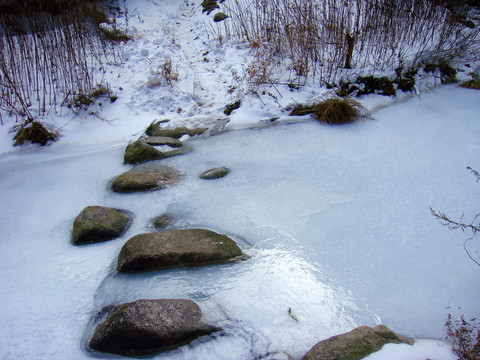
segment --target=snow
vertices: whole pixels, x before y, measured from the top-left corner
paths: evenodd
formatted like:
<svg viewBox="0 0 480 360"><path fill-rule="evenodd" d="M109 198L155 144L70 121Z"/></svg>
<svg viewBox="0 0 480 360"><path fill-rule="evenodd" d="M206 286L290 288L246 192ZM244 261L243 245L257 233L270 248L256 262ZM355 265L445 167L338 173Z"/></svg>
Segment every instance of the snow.
<svg viewBox="0 0 480 360"><path fill-rule="evenodd" d="M361 102L373 112L373 118L342 126L320 125L308 117L294 118L284 115L287 105L323 97L327 90L310 83L297 92L282 85L251 95L235 77L250 60L248 46L232 40L221 45L204 28L211 17L202 14L198 6L186 1L129 0L129 26L136 39L123 47L124 65L110 65L104 79L119 96L115 104L108 101L76 116L63 108L43 120L61 128L61 140L46 147L11 148L10 122L0 128L1 269L0 290L0 359L88 359L95 355L84 348L92 327L92 318L103 306L145 298L189 298L200 304L206 321L226 329L221 337L196 339L191 345L153 357L160 359L198 359L301 358L317 341L366 325L385 324L398 333L417 339L415 345L389 345L366 359L455 360L450 344L441 341L448 311L460 307L467 318L477 315L479 307L478 268L467 256L461 244L469 235L450 231L430 215L430 207L458 218L478 213L479 185L465 167L479 168L480 92L451 85L433 88L435 80L426 80L414 95L391 98L368 96ZM177 228L203 227L232 236L250 258L244 262L191 269L177 269L137 275L120 275L115 272L116 258L123 244L135 234L152 231L151 220L162 213L172 214ZM170 125L225 127L224 134L183 139L194 151L160 161L183 172L181 183L160 191L117 195L108 188L113 178L131 167L122 164L125 145L141 135L150 122L170 118ZM135 216L131 227L120 239L86 246L72 246L70 241L73 219L87 205L101 205L130 210ZM200 173L215 166L226 166L232 171L224 178L208 182L197 177ZM169 58L180 77L171 87L156 72ZM224 106L235 101L238 93L227 94L231 85L244 92L241 106L225 123ZM474 253L479 250L472 241L468 248ZM160 81L158 86L146 86L151 80ZM261 121L278 115L277 122Z"/></svg>

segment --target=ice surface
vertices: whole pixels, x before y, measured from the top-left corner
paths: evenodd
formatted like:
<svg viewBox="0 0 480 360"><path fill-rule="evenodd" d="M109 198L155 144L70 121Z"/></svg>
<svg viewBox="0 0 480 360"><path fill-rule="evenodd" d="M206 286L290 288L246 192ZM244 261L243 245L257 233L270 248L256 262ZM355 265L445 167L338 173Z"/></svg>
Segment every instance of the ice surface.
<svg viewBox="0 0 480 360"><path fill-rule="evenodd" d="M225 328L224 334L197 340L189 346L155 357L161 359L248 359L278 353L299 358L320 340L352 329L357 326L383 324L404 335L417 338L441 338L448 309L461 307L466 316L476 316L480 307L477 266L468 259L461 245L467 234L449 231L430 215L429 206L455 216L477 213L479 199L478 184L465 167L479 168L479 94L468 90L445 86L436 92L378 111L374 119L343 126L326 126L313 122L231 131L220 135L187 140L193 152L160 161L183 172L181 184L159 191L131 194L115 194L107 187L113 178L130 167L122 164L125 141L87 146L73 137L44 148L28 147L0 155L1 238L0 242L1 359L90 359L84 347L92 316L105 305L144 298L190 298L199 303L207 321ZM205 227L234 237L250 259L239 263L132 275L115 275L116 258L122 245L130 236L152 230L150 220L166 212L174 216L176 228ZM133 225L120 239L86 246L71 246L70 238L73 219L87 205L104 205L133 211ZM418 353L439 360L451 360L449 347L436 342L419 342L413 349L402 345L388 346L371 359L393 359L393 354L406 354L402 359L424 359ZM225 178L207 182L197 176L212 166L225 166L232 170ZM289 307L299 322L289 315Z"/></svg>

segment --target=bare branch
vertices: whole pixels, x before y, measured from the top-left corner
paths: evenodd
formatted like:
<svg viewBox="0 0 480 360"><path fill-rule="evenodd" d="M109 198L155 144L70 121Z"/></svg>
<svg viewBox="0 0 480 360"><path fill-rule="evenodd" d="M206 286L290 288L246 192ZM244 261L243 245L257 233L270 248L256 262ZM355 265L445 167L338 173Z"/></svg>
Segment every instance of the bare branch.
<svg viewBox="0 0 480 360"><path fill-rule="evenodd" d="M477 182L480 181L480 173L475 170L469 166L467 166L467 169L474 174L477 179Z"/></svg>

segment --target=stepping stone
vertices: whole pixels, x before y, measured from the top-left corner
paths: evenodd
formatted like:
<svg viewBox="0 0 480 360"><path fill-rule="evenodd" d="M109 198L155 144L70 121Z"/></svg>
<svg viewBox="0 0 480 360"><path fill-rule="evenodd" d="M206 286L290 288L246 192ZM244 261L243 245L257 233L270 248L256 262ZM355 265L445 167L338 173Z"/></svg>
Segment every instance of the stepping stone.
<svg viewBox="0 0 480 360"><path fill-rule="evenodd" d="M217 167L207 170L198 176L202 179L216 179L221 178L227 175L230 171L228 168L224 167Z"/></svg>
<svg viewBox="0 0 480 360"><path fill-rule="evenodd" d="M222 329L204 324L201 320L202 314L197 304L190 300L174 299L160 299L156 300L140 300L130 303L115 305L104 308L102 312L107 313L105 320L97 326L88 344L90 348L97 351L127 356L143 356L152 355L163 351L177 348L201 336L208 335Z"/></svg>
<svg viewBox="0 0 480 360"><path fill-rule="evenodd" d="M179 182L181 178L181 174L176 170L167 166L155 165L157 166L138 166L118 176L112 183L111 187L114 192L125 193L165 188L167 186Z"/></svg>
<svg viewBox="0 0 480 360"><path fill-rule="evenodd" d="M184 154L190 150L190 149L182 146L184 145L179 141L175 139L172 139L173 141L177 141L183 145L173 150L167 151L161 151L157 149L153 146L148 144L142 140L138 140L128 145L125 151L124 158L124 163L133 164L137 164L153 160L157 160L178 155Z"/></svg>
<svg viewBox="0 0 480 360"><path fill-rule="evenodd" d="M126 146L124 157L124 163L131 164L136 164L148 161L153 160L161 159L165 157L164 153L160 151L152 146L147 144L143 140L138 140Z"/></svg>
<svg viewBox="0 0 480 360"><path fill-rule="evenodd" d="M163 136L150 136L148 137L143 139L144 142L149 145L154 146L160 146L165 145L176 148L184 146L183 145L183 143L179 140L175 138Z"/></svg>
<svg viewBox="0 0 480 360"><path fill-rule="evenodd" d="M225 235L221 235L209 230L199 229L188 229L186 230L173 230L135 235L125 243L120 252L117 265L117 271L121 273L134 273L159 269L184 266L197 266L208 265L214 263L221 263L230 261L242 255L242 251L234 241Z"/></svg>
<svg viewBox="0 0 480 360"><path fill-rule="evenodd" d="M75 218L73 226L72 238L74 245L104 241L119 237L121 235L126 231L130 224L130 219L125 213L120 210L99 206L88 206Z"/></svg>
<svg viewBox="0 0 480 360"><path fill-rule="evenodd" d="M161 128L161 122L157 122L151 124L146 130L146 134L149 136L156 136L169 137L173 138L178 139L185 135L188 135L192 137L198 135L203 134L209 128L195 128L191 129L184 127L178 127L174 129Z"/></svg>
<svg viewBox="0 0 480 360"><path fill-rule="evenodd" d="M411 340L398 335L384 325L379 325L374 328L363 326L359 327L348 333L332 337L316 344L301 360L335 360L339 359L346 360L360 360L372 353L380 350L386 343L405 343L410 345L414 344Z"/></svg>

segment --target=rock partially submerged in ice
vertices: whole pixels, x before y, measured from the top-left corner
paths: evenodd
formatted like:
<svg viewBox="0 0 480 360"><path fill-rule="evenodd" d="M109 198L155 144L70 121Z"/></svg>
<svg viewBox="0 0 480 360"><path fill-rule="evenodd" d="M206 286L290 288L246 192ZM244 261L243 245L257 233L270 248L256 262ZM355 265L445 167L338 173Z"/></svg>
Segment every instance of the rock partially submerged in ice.
<svg viewBox="0 0 480 360"><path fill-rule="evenodd" d="M93 350L123 355L138 356L151 355L166 350L177 348L201 336L210 334L221 329L204 324L201 320L202 313L197 304L190 300L170 299L160 299L156 300L139 300L134 302L111 306L103 309L107 314L107 319L97 326L88 345Z"/></svg>
<svg viewBox="0 0 480 360"><path fill-rule="evenodd" d="M359 360L379 350L387 343L404 343L412 345L413 343L411 340L396 334L384 325L380 325L373 328L366 326L359 327L348 333L332 337L322 341L315 345L301 360L334 360L338 359L347 360Z"/></svg>
<svg viewBox="0 0 480 360"><path fill-rule="evenodd" d="M153 160L161 159L165 157L164 153L160 151L154 147L148 144L141 140L137 140L126 147L124 157L124 162L128 164L136 164L148 161Z"/></svg>
<svg viewBox="0 0 480 360"><path fill-rule="evenodd" d="M200 266L215 263L221 263L229 261L237 257L242 256L242 252L234 240L224 235L219 234L209 230L201 229L188 229L184 230L172 230L152 233L140 234L133 237L125 243L121 250L118 258L117 271L123 273L132 273L181 266Z"/></svg>
<svg viewBox="0 0 480 360"><path fill-rule="evenodd" d="M230 171L228 168L224 167L218 167L207 170L198 176L202 179L216 179L221 178L227 175Z"/></svg>
<svg viewBox="0 0 480 360"><path fill-rule="evenodd" d="M169 137L173 138L178 139L185 135L188 135L192 137L198 135L202 134L208 129L202 127L190 129L185 127L178 127L174 129L161 128L161 122L157 122L151 124L146 130L146 134L149 136L160 136Z"/></svg>
<svg viewBox="0 0 480 360"><path fill-rule="evenodd" d="M179 140L175 138L164 136L150 136L143 139L143 141L147 144L153 146L157 146L166 145L171 147L178 148L183 146L183 143Z"/></svg>
<svg viewBox="0 0 480 360"><path fill-rule="evenodd" d="M122 211L111 208L99 206L87 206L75 219L73 225L72 239L74 244L81 244L104 241L118 237L126 231L130 223L130 218Z"/></svg>
<svg viewBox="0 0 480 360"><path fill-rule="evenodd" d="M145 140L138 140L128 145L125 151L124 158L124 162L130 164L137 164L153 160L157 160L165 158L183 154L189 151L187 148L183 148L183 143L177 139L165 137L161 137L164 139L170 139L166 145L173 147L177 147L178 148L173 150L167 151L161 151L155 148L152 144L148 144ZM149 139L154 138L151 142L155 142L155 138L158 138L159 137L150 137ZM164 145L157 142L155 145Z"/></svg>
<svg viewBox="0 0 480 360"><path fill-rule="evenodd" d="M114 192L127 193L131 192L144 191L164 188L168 185L176 183L180 180L181 176L178 171L168 166L154 165L156 166L138 166L118 176L112 183L111 187Z"/></svg>

